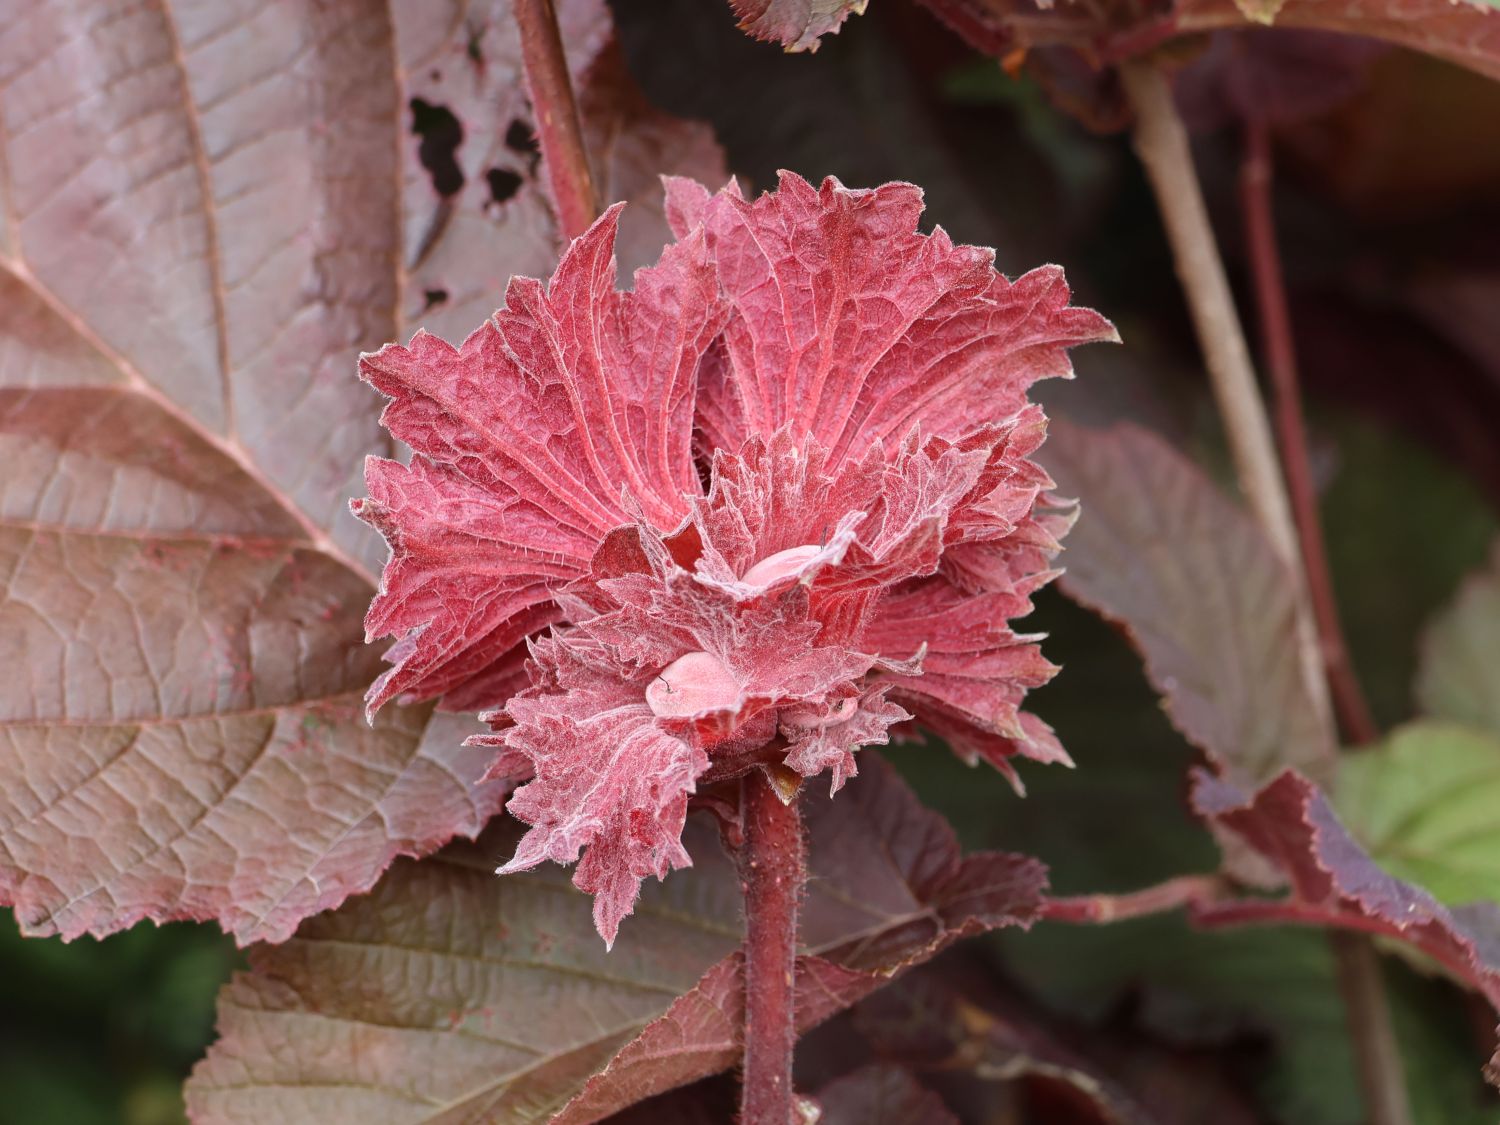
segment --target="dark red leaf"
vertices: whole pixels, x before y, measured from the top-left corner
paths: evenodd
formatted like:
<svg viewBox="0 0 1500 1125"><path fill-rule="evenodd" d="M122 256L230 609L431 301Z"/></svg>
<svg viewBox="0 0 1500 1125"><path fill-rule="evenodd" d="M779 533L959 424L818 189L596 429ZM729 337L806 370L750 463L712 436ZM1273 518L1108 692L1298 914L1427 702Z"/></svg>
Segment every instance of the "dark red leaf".
<svg viewBox="0 0 1500 1125"><path fill-rule="evenodd" d="M817 1092L817 1099L823 1112L818 1125L959 1125L959 1121L935 1092L925 1088L908 1070L889 1064L873 1064L828 1083Z"/></svg>
<svg viewBox="0 0 1500 1125"><path fill-rule="evenodd" d="M816 51L821 35L837 32L842 24L850 15L863 13L869 0L729 0L740 28L757 39L781 43L788 51Z"/></svg>
<svg viewBox="0 0 1500 1125"><path fill-rule="evenodd" d="M1285 568L1250 516L1229 502L1202 471L1156 436L1128 424L1095 431L1057 422L1043 458L1065 493L1086 498L1081 518L1069 537L1062 586L1069 595L1122 625L1144 658L1152 683L1163 695L1169 716L1185 736L1240 778L1259 783L1290 764L1315 777L1330 773L1334 750L1327 725L1312 703L1298 658L1293 593Z"/></svg>

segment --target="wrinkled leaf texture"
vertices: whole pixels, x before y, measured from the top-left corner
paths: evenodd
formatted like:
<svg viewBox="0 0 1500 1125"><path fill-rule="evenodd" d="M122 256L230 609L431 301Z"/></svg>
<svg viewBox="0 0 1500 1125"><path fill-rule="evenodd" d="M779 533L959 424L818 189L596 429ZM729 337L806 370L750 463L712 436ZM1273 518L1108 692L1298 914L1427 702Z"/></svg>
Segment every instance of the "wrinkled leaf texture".
<svg viewBox="0 0 1500 1125"><path fill-rule="evenodd" d="M272 1120L342 1122L526 1122L548 1120L566 1104L561 1121L591 1122L644 1098L733 1065L739 1053L739 880L701 818L690 821L695 867L649 887L611 954L606 954L593 929L588 898L569 887L555 867L496 880L490 871L506 827L420 863L401 861L371 894L306 924L289 943L252 949L250 972L237 977L220 997L220 1038L188 1084L188 1106L199 1125ZM806 794L811 871L803 914L800 1009L808 1023L827 1017L966 932L1029 921L1038 908L1046 876L1036 861L991 852L962 857L943 818L921 807L888 765L873 759L837 798Z"/></svg>
<svg viewBox="0 0 1500 1125"><path fill-rule="evenodd" d="M0 29L0 112L3 116L0 349L0 661L0 892L29 934L104 934L143 919L215 919L242 942L286 939L300 920L370 887L395 856L425 853L480 828L501 804L502 788L480 782L489 754L460 746L471 725L421 708L392 711L366 727L358 703L380 667L359 626L382 554L379 542L344 511L364 453L391 449L376 420L382 403L353 377L353 354L449 316L467 324L490 313L504 275L543 266L557 254L553 227L525 156L506 146L520 135L516 45L508 4L398 2L389 10L347 0L254 6L172 4L134 8L56 0L9 14ZM463 131L460 192L441 197L412 126L414 100L449 107ZM561 7L580 69L608 35L602 4L576 0ZM621 119L610 161L618 194L639 194L628 129ZM506 160L524 180L514 197L495 205L485 173ZM701 130L682 152L703 156Z"/></svg>

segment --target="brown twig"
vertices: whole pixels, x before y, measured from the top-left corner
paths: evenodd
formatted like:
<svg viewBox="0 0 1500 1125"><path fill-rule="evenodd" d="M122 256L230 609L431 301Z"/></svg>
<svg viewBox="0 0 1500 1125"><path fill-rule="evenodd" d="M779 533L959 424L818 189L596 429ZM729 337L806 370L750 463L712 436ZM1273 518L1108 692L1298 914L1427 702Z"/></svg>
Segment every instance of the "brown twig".
<svg viewBox="0 0 1500 1125"><path fill-rule="evenodd" d="M740 857L747 921L745 945L746 970L745 1043L741 1125L789 1125L794 1119L792 1064L796 1032L794 1004L797 916L806 876L805 852L798 801L784 802L763 770L754 768L743 781L744 846Z"/></svg>
<svg viewBox="0 0 1500 1125"><path fill-rule="evenodd" d="M1320 650L1336 716L1347 739L1358 746L1374 742L1380 735L1352 664L1338 614L1307 449L1307 441L1289 308L1275 230L1272 197L1272 162L1268 130L1261 121L1247 123L1240 189L1249 260L1259 314L1263 357L1273 390L1279 451L1301 549L1304 576L1320 642Z"/></svg>
<svg viewBox="0 0 1500 1125"><path fill-rule="evenodd" d="M599 207L585 145L574 90L571 82L552 0L516 0L514 10L519 30L527 86L536 115L537 137L563 236L570 240L582 234L598 216Z"/></svg>
<svg viewBox="0 0 1500 1125"><path fill-rule="evenodd" d="M1261 401L1244 336L1212 230L1183 125L1166 78L1153 63L1127 62L1120 67L1122 86L1136 116L1134 142L1153 189L1182 282L1241 487L1259 524L1286 565L1298 599L1297 621L1302 677L1314 705L1332 730L1329 696L1316 620L1310 611L1297 531L1279 469L1269 422ZM1342 980L1362 993L1356 1000L1346 992L1346 1011L1372 1125L1412 1125L1401 1066L1388 1067L1387 1038L1393 1036L1389 1007L1380 978L1351 963L1348 941L1333 942Z"/></svg>
<svg viewBox="0 0 1500 1125"><path fill-rule="evenodd" d="M1164 75L1151 63L1127 62L1120 67L1121 82L1136 116L1134 144L1153 188L1198 338L1240 486L1253 513L1296 585L1299 605L1298 622L1302 678L1315 708L1325 717L1332 743L1331 715L1315 623L1307 609L1295 526L1280 475L1270 426L1262 404L1248 350L1191 157L1186 132Z"/></svg>

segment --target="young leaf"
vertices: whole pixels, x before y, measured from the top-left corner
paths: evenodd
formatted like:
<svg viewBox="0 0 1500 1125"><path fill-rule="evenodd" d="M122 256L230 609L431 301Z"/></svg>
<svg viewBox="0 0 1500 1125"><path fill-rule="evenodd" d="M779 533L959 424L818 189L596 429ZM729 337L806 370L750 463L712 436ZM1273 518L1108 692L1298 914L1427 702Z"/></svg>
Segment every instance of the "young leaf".
<svg viewBox="0 0 1500 1125"><path fill-rule="evenodd" d="M1344 824L1383 868L1396 876L1422 886L1442 902L1453 904L1483 899L1500 901L1500 758L1500 736L1444 723L1420 722L1401 728L1380 746L1343 757L1334 804Z"/></svg>
<svg viewBox="0 0 1500 1125"><path fill-rule="evenodd" d="M1086 497L1084 513L1068 539L1062 587L1066 593L1124 627L1145 660L1148 673L1176 727L1236 777L1252 782L1267 780L1288 764L1316 777L1330 774L1334 751L1305 687L1297 656L1293 595L1286 571L1251 518L1226 500L1200 470L1156 436L1126 423L1100 432L1057 423L1042 458L1065 494Z"/></svg>
<svg viewBox="0 0 1500 1125"><path fill-rule="evenodd" d="M252 972L235 979L220 999L221 1036L189 1084L189 1109L200 1124L407 1114L434 1120L538 1120L567 1104L606 1063L676 1002L682 1034L673 1042L670 1026L636 1043L667 1043L654 1060L643 1047L592 1087L583 1121L734 1063L737 961L724 959L738 942L739 880L698 819L688 825L695 867L649 887L611 954L606 954L593 929L588 898L571 889L556 867L497 880L492 873L498 837L455 846L430 861L398 863L372 894L306 924L290 943L252 950ZM942 818L921 808L889 770L872 761L836 800L808 793L812 875L804 914L805 974L824 1017L886 980L882 972L978 928L1029 919L1037 909L1044 874L1036 862L998 854L961 858ZM413 914L410 902L442 904ZM292 1053L285 1043L314 1044Z"/></svg>
<svg viewBox="0 0 1500 1125"><path fill-rule="evenodd" d="M1423 710L1432 715L1500 733L1500 551L1491 567L1468 578L1453 603L1430 623L1424 636L1416 690Z"/></svg>

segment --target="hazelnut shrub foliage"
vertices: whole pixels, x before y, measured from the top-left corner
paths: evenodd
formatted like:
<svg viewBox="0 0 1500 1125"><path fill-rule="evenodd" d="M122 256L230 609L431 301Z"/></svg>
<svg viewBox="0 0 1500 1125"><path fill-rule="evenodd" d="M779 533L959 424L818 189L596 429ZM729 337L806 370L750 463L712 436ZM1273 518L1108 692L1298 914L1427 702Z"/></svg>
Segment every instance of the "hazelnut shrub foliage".
<svg viewBox="0 0 1500 1125"><path fill-rule="evenodd" d="M1279 1056L1332 1050L1330 1089L1287 1098L1297 1069L1189 1066L1184 1050L1229 1048L1201 1019L1122 1012L1123 1036L1065 1004L1041 949L1068 926L1158 911L1162 947L1231 958L1245 926L1323 927L1378 935L1439 1032L1410 1072L1412 1101L1467 1122L1495 1109L1482 1081L1500 989L1500 575L1480 570L1425 633L1417 689L1425 716L1355 754L1340 752L1298 639L1299 584L1236 498L1166 439L1132 425L1049 425L1033 384L1072 374L1071 349L1119 340L1105 316L1074 304L1060 267L1004 261L925 222L919 185L732 179L709 127L667 114L634 84L607 8L591 0L555 5L604 212L573 240L559 232L510 3L370 6L353 0L115 12L102 0L43 0L0 30L3 339L0 355L0 654L0 895L27 936L104 936L146 920L212 923L249 950L218 1002L218 1036L186 1086L187 1113L198 1122L728 1120L746 1040L742 794L765 781L799 812L807 852L794 973L798 1094L823 1121L1167 1121L1314 1121L1353 1080L1342 1025L1323 1036L1251 1002L1249 1022ZM1168 882L1061 898L1049 891L1048 856L972 850L907 786L967 764L962 803L984 824L1016 818L1030 779L1073 762L1026 696L1061 673L1026 620L1038 591L1060 577L1064 594L1123 628L1196 761L1183 777L1142 762L1132 794L1158 786L1118 849L1175 839L1161 808L1202 826ZM965 48L1021 66L1097 125L1121 111L1107 68L1190 32L1219 34L1178 86L1259 128L1346 92L1376 49L1320 55L1262 5L1183 0L1159 11L926 0ZM1295 26L1375 36L1500 75L1500 11L1464 0L1288 0ZM733 2L742 32L805 52L865 5ZM1047 787L1053 823L1069 824L1099 794L1088 765ZM1104 971L1140 972L1096 930Z"/></svg>

